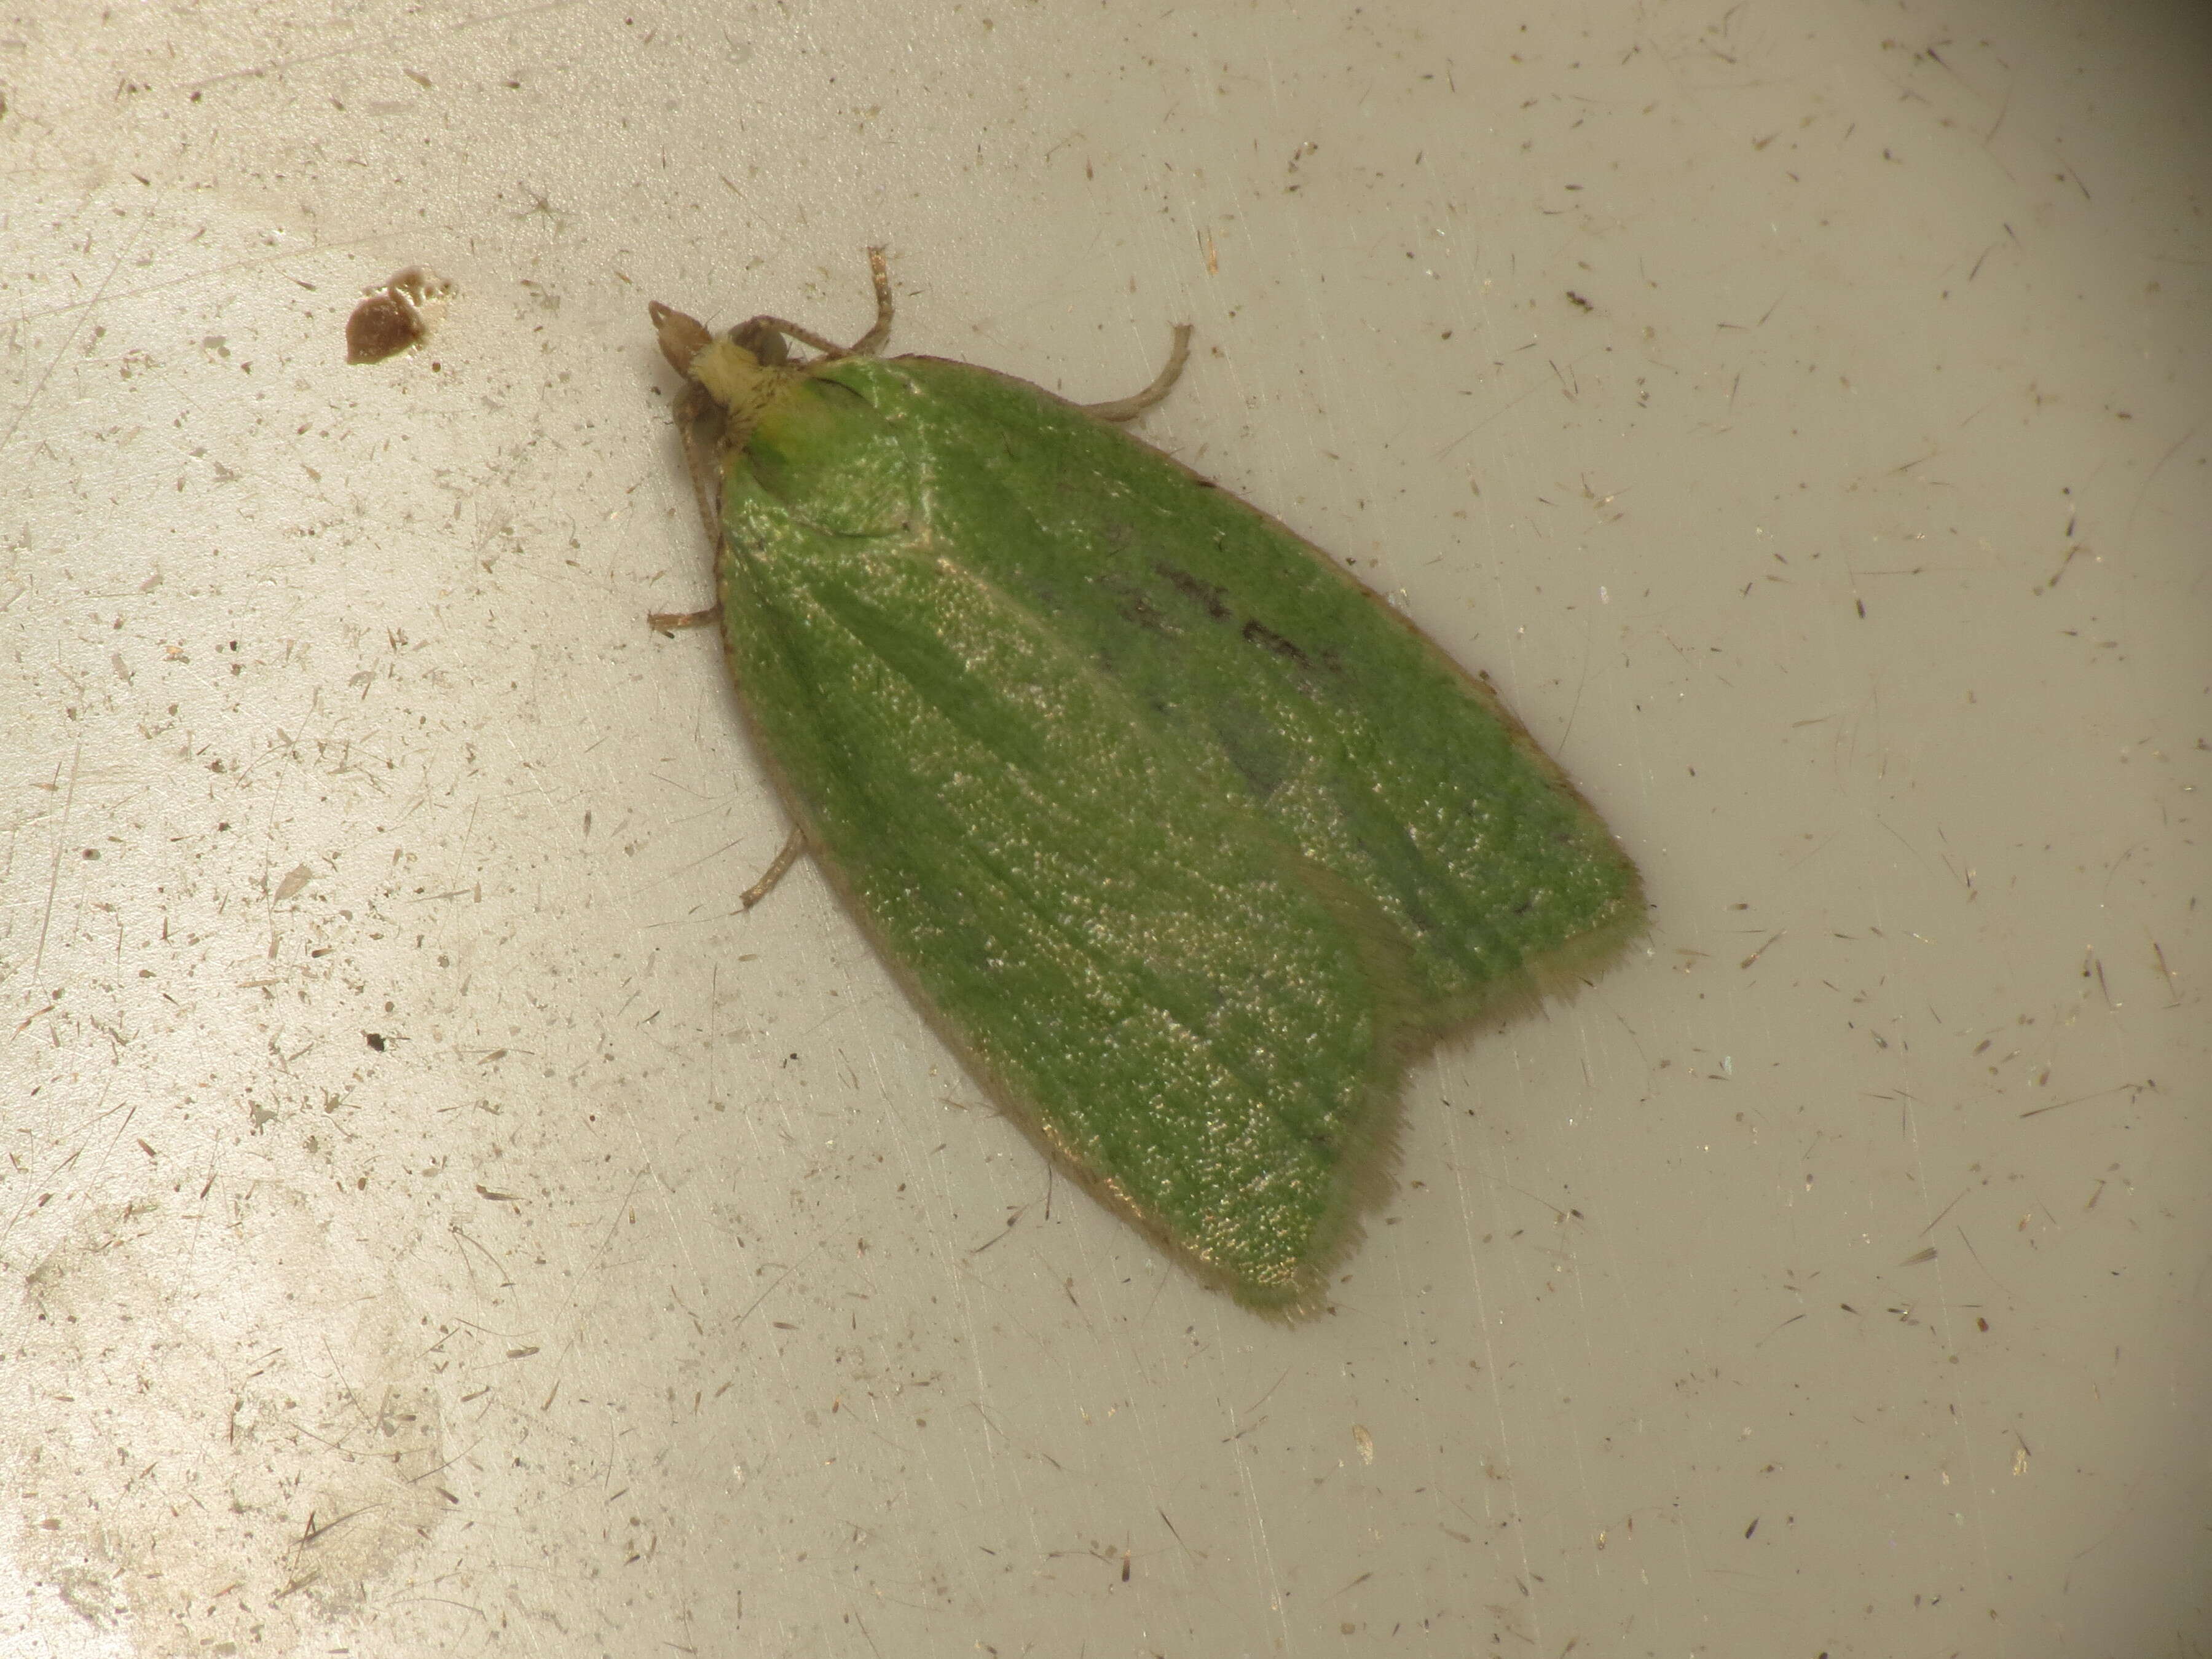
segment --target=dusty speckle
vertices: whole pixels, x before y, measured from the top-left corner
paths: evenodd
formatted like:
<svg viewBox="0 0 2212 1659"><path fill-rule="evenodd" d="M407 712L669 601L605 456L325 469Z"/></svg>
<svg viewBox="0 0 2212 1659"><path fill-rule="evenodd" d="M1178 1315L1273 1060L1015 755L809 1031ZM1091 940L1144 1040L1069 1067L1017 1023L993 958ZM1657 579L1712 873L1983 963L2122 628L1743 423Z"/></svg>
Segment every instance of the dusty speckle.
<svg viewBox="0 0 2212 1659"><path fill-rule="evenodd" d="M310 1200L279 1183L185 1203L167 1195L94 1211L25 1278L16 1361L26 1375L68 1378L68 1388L43 1390L0 1466L0 1484L14 1498L15 1546L27 1566L89 1626L131 1631L140 1652L292 1651L325 1620L358 1605L374 1583L431 1534L444 1513L442 1413L412 1310L370 1252L337 1233Z"/></svg>

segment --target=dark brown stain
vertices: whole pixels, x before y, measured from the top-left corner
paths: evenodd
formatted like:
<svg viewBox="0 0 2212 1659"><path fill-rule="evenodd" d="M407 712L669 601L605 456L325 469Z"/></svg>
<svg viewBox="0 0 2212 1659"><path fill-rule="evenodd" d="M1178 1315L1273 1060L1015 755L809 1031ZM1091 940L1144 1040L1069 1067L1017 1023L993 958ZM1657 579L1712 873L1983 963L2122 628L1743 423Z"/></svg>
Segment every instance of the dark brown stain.
<svg viewBox="0 0 2212 1659"><path fill-rule="evenodd" d="M1210 617L1218 620L1227 619L1231 613L1222 598L1224 589L1204 582L1190 574L1157 561L1152 568L1180 592L1204 607Z"/></svg>
<svg viewBox="0 0 2212 1659"><path fill-rule="evenodd" d="M1247 620L1242 630L1242 636L1247 641L1261 646L1270 651L1306 666L1311 665L1306 653L1292 641L1255 621Z"/></svg>

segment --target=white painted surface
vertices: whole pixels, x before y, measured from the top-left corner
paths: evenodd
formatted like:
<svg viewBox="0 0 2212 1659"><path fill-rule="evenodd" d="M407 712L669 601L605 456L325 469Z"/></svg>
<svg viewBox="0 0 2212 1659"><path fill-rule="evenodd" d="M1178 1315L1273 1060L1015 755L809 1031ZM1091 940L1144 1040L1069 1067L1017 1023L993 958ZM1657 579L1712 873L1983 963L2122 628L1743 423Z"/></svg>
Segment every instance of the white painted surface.
<svg viewBox="0 0 2212 1659"><path fill-rule="evenodd" d="M2205 20L2189 7L926 5L115 6L58 0L0 21L0 1649L14 1654L1596 1655L2201 1655L2212 1624L2205 915L2212 344ZM709 637L655 638L641 618L709 592L644 301L859 331L873 241L892 250L902 348L963 356L1091 398L1141 385L1177 319L1198 325L1193 370L1145 433L1339 552L1503 690L1643 860L1657 910L1650 945L1575 1005L1449 1052L1408 1088L1401 1188L1317 1324L1282 1331L1193 1286L985 1115L809 872L749 915L730 913L784 829L740 738ZM361 289L422 262L459 284L428 345L380 366L344 363L343 325Z"/></svg>

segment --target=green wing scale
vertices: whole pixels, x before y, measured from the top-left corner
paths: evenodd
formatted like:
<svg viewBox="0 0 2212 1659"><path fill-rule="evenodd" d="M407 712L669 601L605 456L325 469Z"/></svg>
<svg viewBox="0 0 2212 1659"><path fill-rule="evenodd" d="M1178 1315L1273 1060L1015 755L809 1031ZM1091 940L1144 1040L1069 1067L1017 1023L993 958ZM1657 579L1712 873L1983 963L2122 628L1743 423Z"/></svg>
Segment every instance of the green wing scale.
<svg viewBox="0 0 2212 1659"><path fill-rule="evenodd" d="M1407 1061L1486 1007L1591 970L1642 925L1638 877L1594 812L1485 687L1308 543L1110 423L1027 382L946 360L830 353L800 368L782 363L780 336L814 337L764 318L715 343L687 318L655 307L665 349L691 378L684 417L717 539L721 628L744 707L803 836L884 956L980 1083L1079 1178L1208 1279L1261 1311L1310 1313L1379 1181Z"/></svg>

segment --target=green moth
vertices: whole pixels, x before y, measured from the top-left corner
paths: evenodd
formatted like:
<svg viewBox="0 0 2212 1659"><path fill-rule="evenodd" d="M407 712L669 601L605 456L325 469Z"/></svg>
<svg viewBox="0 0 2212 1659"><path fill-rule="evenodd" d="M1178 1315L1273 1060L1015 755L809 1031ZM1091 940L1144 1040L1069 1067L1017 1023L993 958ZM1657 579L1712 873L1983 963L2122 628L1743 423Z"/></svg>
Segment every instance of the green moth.
<svg viewBox="0 0 2212 1659"><path fill-rule="evenodd" d="M877 325L847 349L776 317L757 317L722 337L660 304L650 308L663 352L687 382L676 411L716 558L720 626L757 744L795 822L792 839L748 904L803 850L811 852L886 961L980 1085L1092 1193L1239 1302L1279 1316L1310 1314L1382 1180L1405 1068L1445 1036L1513 999L1573 988L1642 926L1639 876L1594 811L1490 690L1322 553L1271 519L1120 429L1173 382L1188 330L1158 382L1132 399L1083 408L1024 381L951 360L876 356L890 327L890 287L876 255ZM793 362L787 341L821 354Z"/></svg>

